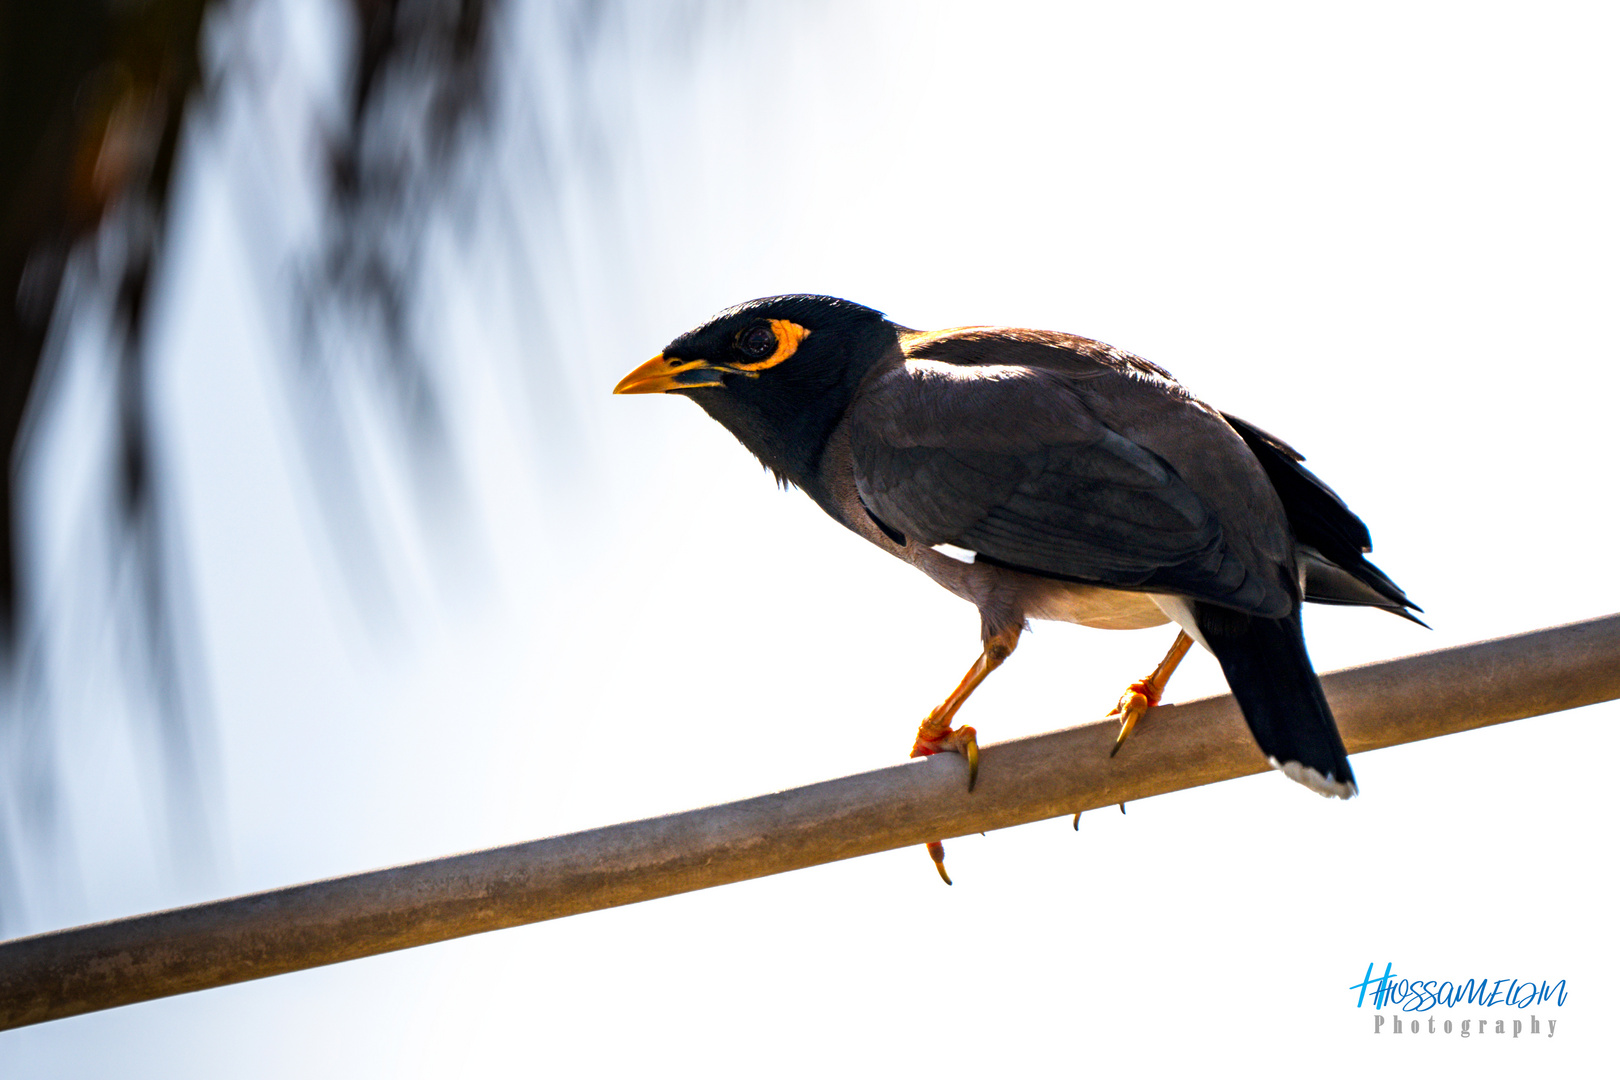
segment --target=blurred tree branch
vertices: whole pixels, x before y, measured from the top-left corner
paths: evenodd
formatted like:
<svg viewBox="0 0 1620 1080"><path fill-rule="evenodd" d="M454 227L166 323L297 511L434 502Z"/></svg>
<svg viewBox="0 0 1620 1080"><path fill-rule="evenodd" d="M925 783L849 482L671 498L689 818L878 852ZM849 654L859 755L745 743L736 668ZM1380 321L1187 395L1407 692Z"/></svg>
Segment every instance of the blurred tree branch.
<svg viewBox="0 0 1620 1080"><path fill-rule="evenodd" d="M101 598L106 607L131 606L116 623L150 679L152 718L167 772L171 833L185 832L185 818L201 809L193 747L205 695L183 691L199 679L194 627L158 445L149 316L172 213L182 133L241 71L207 69L209 25L274 0L0 0L0 431L9 461L0 483L0 659L12 714L0 722L34 727L0 778L13 792L0 792L0 848L14 849L18 833L51 832L53 765L48 706L17 692L20 656L49 613L28 575L21 542L29 531L17 481L28 465L30 429L48 394L54 354L69 327L101 303L111 312L104 344L116 378L110 482L115 561L131 563L127 590ZM438 399L411 322L417 242L438 185L490 107L491 52L486 46L497 0L334 0L352 21L351 77L343 121L329 132L325 175L328 229L318 270L307 284L306 325L318 323L322 304L370 335L385 363L378 385L424 465L442 457L446 446ZM16 856L0 850L0 921L18 869ZM350 466L344 455L321 454L321 468L342 476ZM336 365L349 359L339 349L298 350ZM359 514L351 500L326 499L329 514Z"/></svg>
<svg viewBox="0 0 1620 1080"><path fill-rule="evenodd" d="M47 4L8 0L0 8L0 295L0 423L8 458L0 492L0 631L9 657L15 650L20 593L15 488L25 418L40 378L47 336L72 251L114 217L123 239L122 263L111 276L120 345L118 469L119 511L134 532L150 506L150 448L140 340L185 108L199 80L198 42L207 0L157 0L144 4L70 0Z"/></svg>

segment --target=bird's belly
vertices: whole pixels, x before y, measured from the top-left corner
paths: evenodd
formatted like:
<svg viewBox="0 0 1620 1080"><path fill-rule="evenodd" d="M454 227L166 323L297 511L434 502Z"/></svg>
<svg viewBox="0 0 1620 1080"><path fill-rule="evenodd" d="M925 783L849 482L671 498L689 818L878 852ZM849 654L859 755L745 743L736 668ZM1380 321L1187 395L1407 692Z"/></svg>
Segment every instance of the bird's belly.
<svg viewBox="0 0 1620 1080"><path fill-rule="evenodd" d="M1171 620L1147 593L1108 588L1030 574L981 562L966 563L914 542L895 554L916 566L941 586L978 607L988 626L1015 625L1028 618L1077 623L1093 628L1126 630L1161 626Z"/></svg>
<svg viewBox="0 0 1620 1080"><path fill-rule="evenodd" d="M1041 587L1026 597L1027 616L1046 620L1072 622L1094 628L1123 630L1147 628L1165 624L1169 619L1146 593L1117 590L1060 581L1043 581Z"/></svg>

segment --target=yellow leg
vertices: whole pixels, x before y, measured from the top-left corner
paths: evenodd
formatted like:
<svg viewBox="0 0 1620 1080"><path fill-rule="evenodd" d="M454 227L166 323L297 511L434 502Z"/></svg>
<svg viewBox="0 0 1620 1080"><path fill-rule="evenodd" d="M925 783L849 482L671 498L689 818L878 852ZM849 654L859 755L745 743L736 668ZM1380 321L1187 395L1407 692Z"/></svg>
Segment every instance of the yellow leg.
<svg viewBox="0 0 1620 1080"><path fill-rule="evenodd" d="M1119 716L1121 727L1110 756L1114 756L1147 710L1159 704L1169 679L1192 645L1192 638L1183 630L1178 635L1169 651L1150 676L1131 684L1110 716Z"/></svg>
<svg viewBox="0 0 1620 1080"><path fill-rule="evenodd" d="M992 636L986 641L983 651L956 688L941 705L935 708L920 726L910 756L919 757L947 751L961 753L969 759L969 792L975 787L978 764L978 749L975 730L971 727L952 729L951 722L960 708L983 681L1012 654L1021 635L1022 625Z"/></svg>
<svg viewBox="0 0 1620 1080"><path fill-rule="evenodd" d="M962 753L968 761L968 789L970 794L976 784L980 756L975 729L970 726L953 729L951 723L957 712L980 684L1012 654L1021 635L1022 623L987 638L981 654L955 689L940 706L936 707L919 727L910 757L927 756L942 752ZM941 842L935 840L926 846L942 880L948 885L953 884L944 867L944 850Z"/></svg>

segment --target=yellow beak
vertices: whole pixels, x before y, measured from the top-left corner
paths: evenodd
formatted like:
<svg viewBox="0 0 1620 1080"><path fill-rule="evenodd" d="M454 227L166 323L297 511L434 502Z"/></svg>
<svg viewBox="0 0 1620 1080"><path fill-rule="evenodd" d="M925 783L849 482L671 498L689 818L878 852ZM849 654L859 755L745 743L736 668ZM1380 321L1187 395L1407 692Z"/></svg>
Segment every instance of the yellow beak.
<svg viewBox="0 0 1620 1080"><path fill-rule="evenodd" d="M636 394L659 393L709 386L721 386L720 370L703 360L683 361L677 358L667 360L661 352L626 375L614 388L613 394ZM688 375L688 373L701 372L706 374Z"/></svg>

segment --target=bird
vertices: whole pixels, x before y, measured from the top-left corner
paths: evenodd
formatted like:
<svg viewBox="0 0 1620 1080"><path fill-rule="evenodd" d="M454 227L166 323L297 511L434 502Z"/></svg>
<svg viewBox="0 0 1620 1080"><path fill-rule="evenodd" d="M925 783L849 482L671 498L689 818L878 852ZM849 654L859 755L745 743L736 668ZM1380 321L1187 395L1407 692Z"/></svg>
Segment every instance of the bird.
<svg viewBox="0 0 1620 1080"><path fill-rule="evenodd" d="M1030 618L1125 630L1178 623L1176 643L1151 674L1130 684L1112 713L1121 723L1113 753L1163 695L1168 678L1195 642L1215 656L1261 753L1276 770L1320 795L1348 799L1359 792L1342 739L1305 647L1302 602L1377 607L1419 623L1417 606L1372 562L1369 529L1304 463L1303 454L1265 430L1203 402L1160 366L1126 351L1074 334L981 324L924 332L900 325L873 308L831 296L792 293L739 303L679 336L617 383L614 394L674 394L689 398L734 435L783 485L799 488L834 520L978 608L982 650L959 684L919 726L912 757L953 751L967 758L969 793L977 780L979 755L976 729L952 724L975 688L1012 654ZM947 885L942 843L927 848Z"/></svg>

